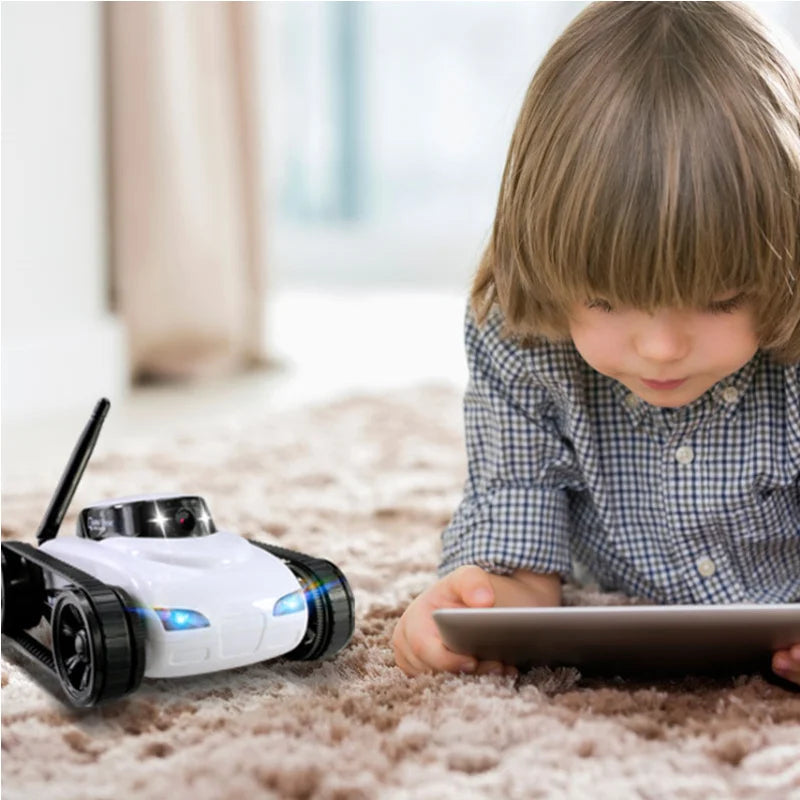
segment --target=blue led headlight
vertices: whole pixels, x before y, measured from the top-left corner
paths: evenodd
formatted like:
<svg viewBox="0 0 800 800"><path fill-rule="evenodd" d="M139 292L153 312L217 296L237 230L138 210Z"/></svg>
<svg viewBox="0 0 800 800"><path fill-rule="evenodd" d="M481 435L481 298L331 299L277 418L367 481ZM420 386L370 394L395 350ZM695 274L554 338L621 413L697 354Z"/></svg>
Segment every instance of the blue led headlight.
<svg viewBox="0 0 800 800"><path fill-rule="evenodd" d="M295 613L303 610L306 606L305 596L303 590L298 590L285 595L278 599L275 604L273 610L273 615L277 616Z"/></svg>
<svg viewBox="0 0 800 800"><path fill-rule="evenodd" d="M184 609L154 608L166 631L186 630L211 626L209 620L204 616L198 612L192 610Z"/></svg>

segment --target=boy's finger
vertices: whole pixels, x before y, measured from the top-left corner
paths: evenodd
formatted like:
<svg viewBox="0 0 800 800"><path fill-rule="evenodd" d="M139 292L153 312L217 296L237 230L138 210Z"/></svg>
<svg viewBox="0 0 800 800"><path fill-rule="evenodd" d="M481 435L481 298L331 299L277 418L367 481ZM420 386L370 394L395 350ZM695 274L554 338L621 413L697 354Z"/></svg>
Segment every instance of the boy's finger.
<svg viewBox="0 0 800 800"><path fill-rule="evenodd" d="M498 661L483 661L478 664L476 672L479 675L505 675L505 668L503 663Z"/></svg>
<svg viewBox="0 0 800 800"><path fill-rule="evenodd" d="M431 670L417 658L414 653L405 626L399 624L395 631L392 643L394 648L395 656L396 660L403 671L409 675L417 675Z"/></svg>
<svg viewBox="0 0 800 800"><path fill-rule="evenodd" d="M783 679L794 683L800 685L800 670L785 670L781 669L773 668L773 670L777 675Z"/></svg>
<svg viewBox="0 0 800 800"><path fill-rule="evenodd" d="M428 667L421 662L411 653L409 648L406 647L395 652L395 659L399 667L409 676L413 676L432 671Z"/></svg>
<svg viewBox="0 0 800 800"><path fill-rule="evenodd" d="M427 630L428 626L416 629L413 638L406 628L401 629L399 642L406 660L414 670L414 674L424 674L434 671L467 672L472 671L476 662L474 658L453 653L442 644L433 624Z"/></svg>
<svg viewBox="0 0 800 800"><path fill-rule="evenodd" d="M395 660L397 665L407 676L412 677L420 673L419 669L412 665L406 658L404 654L400 652L395 652Z"/></svg>
<svg viewBox="0 0 800 800"><path fill-rule="evenodd" d="M451 587L456 599L471 607L488 607L494 604L494 594L488 574L478 567L464 567L451 574Z"/></svg>
<svg viewBox="0 0 800 800"><path fill-rule="evenodd" d="M800 685L800 663L794 659L795 650L797 649L797 644L789 650L778 651L773 654L772 663L772 668L774 672L782 678Z"/></svg>
<svg viewBox="0 0 800 800"><path fill-rule="evenodd" d="M455 653L446 648L438 637L425 637L418 645L415 654L419 660L432 669L456 673L469 673L474 672L478 662L473 656Z"/></svg>
<svg viewBox="0 0 800 800"><path fill-rule="evenodd" d="M513 665L495 661L479 661L475 674L482 675L492 675L508 677L516 679L519 675L519 670Z"/></svg>
<svg viewBox="0 0 800 800"><path fill-rule="evenodd" d="M774 653L772 659L772 667L775 672L784 672L792 670L795 666L795 664L790 651L781 650Z"/></svg>

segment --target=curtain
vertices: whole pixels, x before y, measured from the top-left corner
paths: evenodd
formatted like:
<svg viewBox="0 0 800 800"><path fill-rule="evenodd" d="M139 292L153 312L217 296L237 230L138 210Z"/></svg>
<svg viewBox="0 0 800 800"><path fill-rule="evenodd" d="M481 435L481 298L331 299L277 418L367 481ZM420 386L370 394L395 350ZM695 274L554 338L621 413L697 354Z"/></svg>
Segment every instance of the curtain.
<svg viewBox="0 0 800 800"><path fill-rule="evenodd" d="M127 329L131 372L134 379L188 378L222 374L264 362L264 265L262 191L255 48L255 3L164 3L122 2L105 4L110 218L113 301Z"/></svg>

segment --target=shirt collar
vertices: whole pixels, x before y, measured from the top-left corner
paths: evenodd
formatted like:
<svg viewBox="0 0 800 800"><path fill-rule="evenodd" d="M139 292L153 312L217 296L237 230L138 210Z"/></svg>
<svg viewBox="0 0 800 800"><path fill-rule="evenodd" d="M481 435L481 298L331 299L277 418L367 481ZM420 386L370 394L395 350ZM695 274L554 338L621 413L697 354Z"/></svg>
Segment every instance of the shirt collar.
<svg viewBox="0 0 800 800"><path fill-rule="evenodd" d="M743 396L746 392L763 357L759 350L743 367L715 384L701 396L687 405L673 409L654 406L639 398L620 382L614 381L613 390L628 414L635 428L650 422L658 430L666 431L689 424L694 428L708 417L721 414L726 418L735 413Z"/></svg>

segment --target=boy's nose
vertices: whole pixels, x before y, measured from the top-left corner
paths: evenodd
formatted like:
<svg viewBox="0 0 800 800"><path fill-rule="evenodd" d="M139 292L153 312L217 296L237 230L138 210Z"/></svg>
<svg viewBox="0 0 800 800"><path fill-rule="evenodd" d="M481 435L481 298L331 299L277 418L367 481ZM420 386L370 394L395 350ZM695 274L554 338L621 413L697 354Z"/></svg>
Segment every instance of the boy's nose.
<svg viewBox="0 0 800 800"><path fill-rule="evenodd" d="M666 310L647 315L645 321L636 333L635 346L638 354L642 359L654 362L676 362L686 357L690 349L690 335L687 328L687 321L684 316L677 312Z"/></svg>

